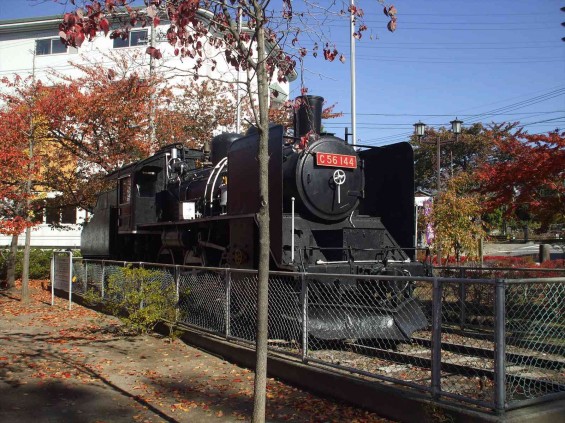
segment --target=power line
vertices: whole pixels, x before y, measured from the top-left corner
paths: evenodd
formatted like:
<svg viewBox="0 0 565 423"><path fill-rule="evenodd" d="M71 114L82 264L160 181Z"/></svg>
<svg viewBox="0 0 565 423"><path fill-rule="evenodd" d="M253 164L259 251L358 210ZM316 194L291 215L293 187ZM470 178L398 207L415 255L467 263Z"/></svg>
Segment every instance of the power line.
<svg viewBox="0 0 565 423"><path fill-rule="evenodd" d="M468 116L476 118L469 122L466 123L476 123L485 118L492 115L490 113L500 113L503 111L512 111L548 100L565 94L565 87L561 87L544 93L515 103L485 112ZM370 144L376 142L381 144L398 139L405 139L413 134L410 132L404 132L397 134L390 135L369 139L363 140L364 143L368 143ZM539 121L523 125L521 126L539 124L563 118L562 117ZM446 126L446 124L440 125L430 125L428 126L437 127Z"/></svg>
<svg viewBox="0 0 565 423"><path fill-rule="evenodd" d="M546 101L553 98L565 95L565 87L560 89L554 90L538 96L518 102L514 103L510 105L491 110L480 114L471 115L475 122L480 119L484 117L488 116L492 113L496 113L512 111L529 106L535 104Z"/></svg>
<svg viewBox="0 0 565 423"><path fill-rule="evenodd" d="M536 58L517 60L519 61L506 59L498 60L495 59L491 60L484 60L480 61L474 60L445 60L441 59L435 60L427 58L417 59L404 59L382 58L375 58L375 56L359 56L358 54L357 59L361 61L373 61L386 62L407 63L430 64L450 64L473 65L507 65L516 64L539 63L561 63L565 62L565 59L552 59L543 60Z"/></svg>
<svg viewBox="0 0 565 423"><path fill-rule="evenodd" d="M420 117L452 117L454 113L450 114L411 114L401 113L397 114L387 113L357 113L357 115L364 116L397 116ZM535 114L542 114L561 113L565 111L561 110L557 110L553 111L537 111L531 112L509 113L494 113L491 115L512 115ZM475 116L471 114L460 114L459 116L463 117L468 116ZM346 112L342 112L343 115L349 115L350 113Z"/></svg>
<svg viewBox="0 0 565 423"><path fill-rule="evenodd" d="M533 49L537 50L544 49L554 49L558 46L561 46L557 43L553 43L552 45L544 46L538 46L506 47L502 46L496 47L466 47L462 46L446 47L426 47L422 46L414 47L394 47L387 43L387 45L371 45L359 43L360 49L397 50L419 50L423 51L428 50L439 50L443 51L448 50L461 51L474 50L478 50L482 51L487 50L520 50ZM345 43L337 42L335 46L345 46Z"/></svg>
<svg viewBox="0 0 565 423"><path fill-rule="evenodd" d="M454 114L460 114L465 111L470 110L482 108L488 106L507 102L508 101L525 97L540 93L547 93L549 89L549 91L557 90L565 87L565 85L559 85L550 88L546 88L542 90L538 90L531 92L512 97L497 101L488 103L473 107L454 111Z"/></svg>

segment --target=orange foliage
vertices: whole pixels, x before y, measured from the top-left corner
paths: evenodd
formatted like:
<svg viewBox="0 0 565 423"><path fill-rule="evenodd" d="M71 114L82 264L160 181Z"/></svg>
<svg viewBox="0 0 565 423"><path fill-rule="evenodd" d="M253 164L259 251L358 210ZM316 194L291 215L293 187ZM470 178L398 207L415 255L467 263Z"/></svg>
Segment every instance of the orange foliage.
<svg viewBox="0 0 565 423"><path fill-rule="evenodd" d="M505 206L506 213L511 215L524 210L533 218L539 221L546 228L550 223L565 218L565 132L551 132L547 134L538 134L530 135L519 130L514 133L495 130L490 132L494 146L494 152L492 160L481 166L477 173L481 191L487 198L485 205L486 209L493 210L501 206Z"/></svg>

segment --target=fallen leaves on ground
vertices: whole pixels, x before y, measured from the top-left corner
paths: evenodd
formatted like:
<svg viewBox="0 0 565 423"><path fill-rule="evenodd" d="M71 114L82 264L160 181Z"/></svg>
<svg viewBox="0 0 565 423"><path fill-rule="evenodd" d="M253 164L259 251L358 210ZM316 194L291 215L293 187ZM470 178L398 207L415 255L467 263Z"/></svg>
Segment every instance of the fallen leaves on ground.
<svg viewBox="0 0 565 423"><path fill-rule="evenodd" d="M0 380L14 385L29 384L41 385L54 382L70 386L81 385L111 387L118 396L128 396L135 411L128 421L162 421L167 416L176 421L229 420L250 420L253 401L253 372L197 350L178 341L171 342L159 336L126 336L120 330L119 320L75 304L68 311L68 299L55 298L55 304L51 307L51 292L45 289L46 281L30 281L31 300L29 304L20 303L18 294L0 294L0 339L9 339L8 349L3 349L0 358ZM363 410L319 398L270 378L267 387L267 420L297 422L377 422L386 420Z"/></svg>

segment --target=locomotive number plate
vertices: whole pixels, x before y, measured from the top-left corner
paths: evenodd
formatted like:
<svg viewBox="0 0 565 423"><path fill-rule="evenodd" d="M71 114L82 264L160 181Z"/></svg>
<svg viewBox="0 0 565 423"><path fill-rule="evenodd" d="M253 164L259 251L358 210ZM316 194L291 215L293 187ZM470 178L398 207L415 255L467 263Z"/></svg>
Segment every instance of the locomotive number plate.
<svg viewBox="0 0 565 423"><path fill-rule="evenodd" d="M357 165L357 157L350 155L345 155L330 153L316 152L316 164L320 166L335 167L356 169Z"/></svg>

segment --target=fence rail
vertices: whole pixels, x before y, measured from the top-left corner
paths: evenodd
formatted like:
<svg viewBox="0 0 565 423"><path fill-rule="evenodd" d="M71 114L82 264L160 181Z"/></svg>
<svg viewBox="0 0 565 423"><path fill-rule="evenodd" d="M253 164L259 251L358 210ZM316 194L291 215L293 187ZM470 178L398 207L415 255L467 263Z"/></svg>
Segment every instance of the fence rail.
<svg viewBox="0 0 565 423"><path fill-rule="evenodd" d="M436 269L442 276L429 277L341 275L271 272L269 279L269 350L299 358L305 363L354 374L361 378L381 380L427 393L432 398L448 398L499 412L550 399L565 399L565 269L542 269L557 277L547 277L548 273L540 273L538 278L523 278L524 274L507 269L501 278L500 269L444 269ZM95 292L103 299L108 297L108 281L122 277L124 267L146 268L162 290L171 294L166 296L177 322L222 336L233 342L254 344L256 325L257 271L248 270L109 261L85 260L62 255L53 257L52 278L54 288L80 294ZM70 272L68 284L56 282L65 276L65 259Z"/></svg>

